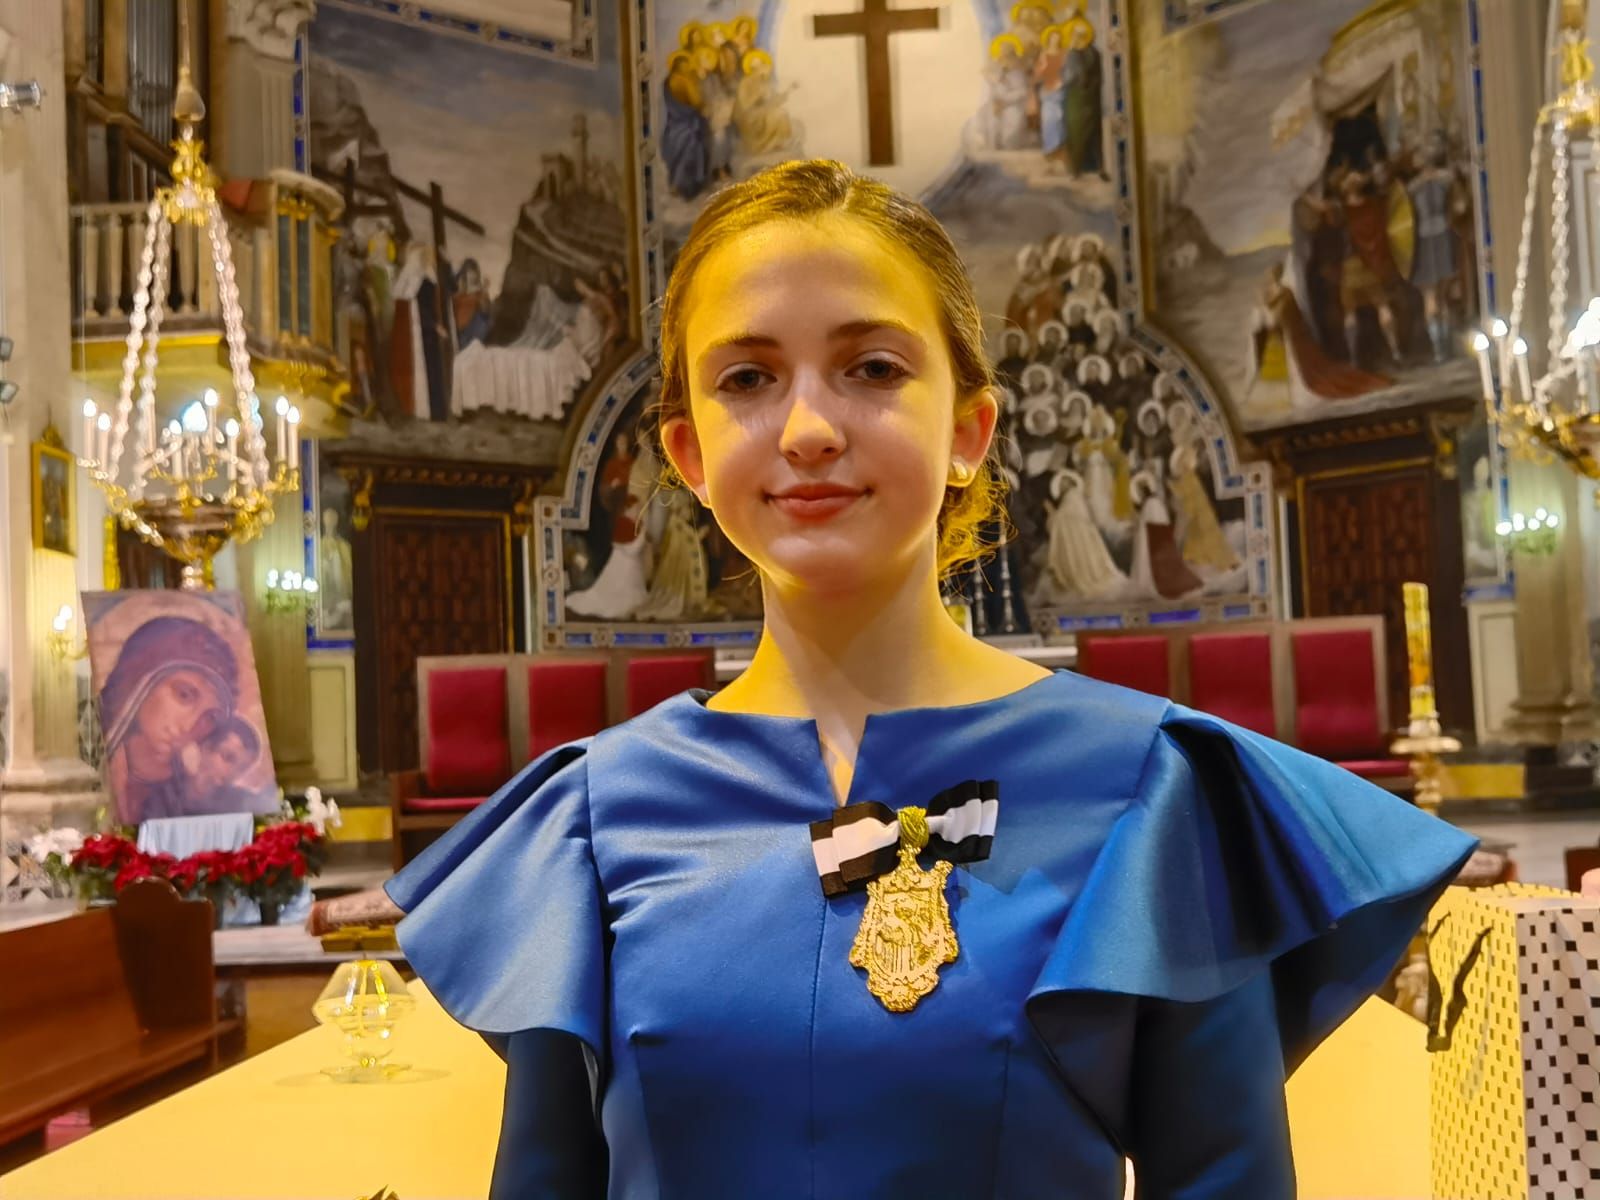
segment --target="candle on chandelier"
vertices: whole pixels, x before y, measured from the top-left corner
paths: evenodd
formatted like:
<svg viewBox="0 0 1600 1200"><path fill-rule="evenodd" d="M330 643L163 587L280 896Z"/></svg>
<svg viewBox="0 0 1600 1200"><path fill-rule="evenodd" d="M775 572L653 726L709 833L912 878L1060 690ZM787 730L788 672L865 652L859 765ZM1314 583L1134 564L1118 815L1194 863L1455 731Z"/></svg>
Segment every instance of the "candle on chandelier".
<svg viewBox="0 0 1600 1200"><path fill-rule="evenodd" d="M83 457L92 460L94 456L94 432L97 413L97 407L92 399L85 399L83 406L83 430L82 449Z"/></svg>
<svg viewBox="0 0 1600 1200"><path fill-rule="evenodd" d="M98 415L96 422L96 427L98 431L97 448L97 461L103 465L108 463L109 441L111 422L111 415L107 412L103 412Z"/></svg>
<svg viewBox="0 0 1600 1200"><path fill-rule="evenodd" d="M217 423L219 396L215 389L207 389L203 396L207 419L206 435L208 443L214 443L217 438Z"/></svg>
<svg viewBox="0 0 1600 1200"><path fill-rule="evenodd" d="M1492 405L1494 401L1494 390L1492 372L1489 359L1490 339L1481 331L1474 336L1472 343L1478 362L1484 399Z"/></svg>
<svg viewBox="0 0 1600 1200"><path fill-rule="evenodd" d="M1534 398L1530 369L1528 361L1529 348L1526 340L1519 336L1512 346L1512 352L1516 362L1519 382L1526 402L1532 402Z"/></svg>
<svg viewBox="0 0 1600 1200"><path fill-rule="evenodd" d="M178 420L172 420L166 428L167 442L166 456L168 475L175 480L183 478L185 466L182 450L182 427Z"/></svg>
<svg viewBox="0 0 1600 1200"><path fill-rule="evenodd" d="M286 397L279 395L275 403L277 441L276 445L277 449L276 460L281 463L287 461L287 415L290 407Z"/></svg>
<svg viewBox="0 0 1600 1200"><path fill-rule="evenodd" d="M288 465L290 470L298 470L300 453L298 428L301 416L299 408L292 405L287 412L289 446Z"/></svg>

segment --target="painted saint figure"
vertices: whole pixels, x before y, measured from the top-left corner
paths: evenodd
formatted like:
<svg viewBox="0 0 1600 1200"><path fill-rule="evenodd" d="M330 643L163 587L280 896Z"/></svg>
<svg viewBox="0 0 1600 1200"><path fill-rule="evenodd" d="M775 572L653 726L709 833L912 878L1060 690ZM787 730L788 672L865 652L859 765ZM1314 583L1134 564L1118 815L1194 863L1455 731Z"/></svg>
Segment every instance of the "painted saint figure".
<svg viewBox="0 0 1600 1200"><path fill-rule="evenodd" d="M708 589L708 569L704 545L705 531L696 525L694 496L684 489L672 489L665 496L667 519L646 599L633 612L634 619L669 621L691 620L705 616Z"/></svg>
<svg viewBox="0 0 1600 1200"><path fill-rule="evenodd" d="M991 44L990 52L993 62L990 73L987 141L990 147L997 150L1025 150L1030 144L1029 113L1033 92L1021 44L1015 34L1000 34Z"/></svg>
<svg viewBox="0 0 1600 1200"><path fill-rule="evenodd" d="M1177 545L1172 517L1162 492L1162 485L1157 475L1142 471L1133 477L1131 487L1133 500L1139 514L1139 527L1129 579L1140 595L1149 598L1175 599L1200 590L1204 583L1185 562Z"/></svg>
<svg viewBox="0 0 1600 1200"><path fill-rule="evenodd" d="M1066 82L1064 76L1066 53L1063 43L1063 29L1058 25L1052 25L1043 32L1041 50L1032 68L1032 77L1037 93L1041 147L1054 170L1064 170L1066 155Z"/></svg>
<svg viewBox="0 0 1600 1200"><path fill-rule="evenodd" d="M682 199L695 199L705 190L710 176L710 125L704 113L699 69L690 52L678 51L668 59L668 76L663 86L663 98L666 116L662 137L661 154L667 166L669 188Z"/></svg>
<svg viewBox="0 0 1600 1200"><path fill-rule="evenodd" d="M1177 510L1181 553L1186 562L1197 568L1219 574L1234 570L1240 564L1220 526L1211 499L1206 493L1197 471L1197 455L1192 443L1176 446L1170 457L1170 484L1174 506Z"/></svg>
<svg viewBox="0 0 1600 1200"><path fill-rule="evenodd" d="M1350 399L1389 386L1392 381L1384 375L1342 362L1323 352L1295 294L1284 282L1285 263L1271 265L1263 288L1261 305L1256 311L1251 325L1253 377L1269 383L1291 383L1302 393L1326 400Z"/></svg>
<svg viewBox="0 0 1600 1200"><path fill-rule="evenodd" d="M1105 177L1102 124L1102 67L1100 54L1094 43L1095 32L1092 23L1081 17L1067 23L1064 28L1068 47L1063 73L1066 94L1065 119L1067 158L1070 171L1075 175L1093 174Z"/></svg>
<svg viewBox="0 0 1600 1200"><path fill-rule="evenodd" d="M1458 277L1462 263L1453 222L1471 207L1466 191L1449 164L1448 145L1442 132L1431 135L1427 149L1427 166L1407 184L1414 211L1416 243L1411 282L1422 293L1429 336L1436 362L1444 362L1449 356L1453 326L1448 295L1449 287Z"/></svg>
<svg viewBox="0 0 1600 1200"><path fill-rule="evenodd" d="M1121 589L1127 580L1113 560L1090 512L1084 497L1084 479L1075 471L1064 469L1054 473L1049 491L1056 503L1046 505L1049 534L1047 566L1050 577L1060 591L1077 598L1093 599L1109 597Z"/></svg>
<svg viewBox="0 0 1600 1200"><path fill-rule="evenodd" d="M782 151L794 143L796 136L794 124L783 106L783 99L793 90L794 84L780 91L772 82L773 64L770 56L763 50L753 49L745 53L742 62L743 75L736 94L734 117L743 152L748 155L764 155Z"/></svg>

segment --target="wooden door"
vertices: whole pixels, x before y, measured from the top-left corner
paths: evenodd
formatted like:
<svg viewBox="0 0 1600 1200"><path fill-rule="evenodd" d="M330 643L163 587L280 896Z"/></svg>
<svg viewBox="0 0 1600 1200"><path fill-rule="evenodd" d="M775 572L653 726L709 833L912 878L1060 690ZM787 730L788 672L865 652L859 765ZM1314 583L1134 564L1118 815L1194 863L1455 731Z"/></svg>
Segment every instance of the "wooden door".
<svg viewBox="0 0 1600 1200"><path fill-rule="evenodd" d="M1391 726L1399 729L1407 720L1409 701L1402 584L1411 581L1429 583L1435 682L1439 708L1447 726L1471 729L1471 699L1465 615L1460 600L1463 576L1455 483L1440 478L1429 460L1390 468L1304 478L1300 499L1304 609L1307 616L1382 614L1385 619L1385 639Z"/></svg>
<svg viewBox="0 0 1600 1200"><path fill-rule="evenodd" d="M367 532L371 558L371 667L357 674L372 681L373 693L361 707L375 715L378 768L387 773L418 766L418 702L414 667L419 656L507 652L510 648L510 539L508 518L501 514L377 509Z"/></svg>

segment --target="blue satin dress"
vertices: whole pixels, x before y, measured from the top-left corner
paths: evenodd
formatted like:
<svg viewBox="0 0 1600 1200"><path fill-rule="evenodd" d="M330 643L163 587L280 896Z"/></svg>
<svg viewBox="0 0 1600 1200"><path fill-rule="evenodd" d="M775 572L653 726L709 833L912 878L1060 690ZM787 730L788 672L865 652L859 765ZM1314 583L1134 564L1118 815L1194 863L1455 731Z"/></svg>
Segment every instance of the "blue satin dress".
<svg viewBox="0 0 1600 1200"><path fill-rule="evenodd" d="M847 958L867 899L860 891L824 898L808 830L835 807L813 720L711 711L703 691L687 692L624 724L545 754L396 877L387 891L405 912L398 938L412 965L452 1016L488 1037L511 1063L496 1194L579 1195L578 1184L499 1182L573 1179L571 1120L528 1119L519 1092L547 1114L597 1113L608 1163L600 1188L614 1200L745 1198L1121 1199L1124 1156L1131 1157L1145 1200L1274 1200L1295 1194L1282 1084L1289 1072L1382 982L1476 841L1325 761L1170 702L1059 671L1008 696L963 706L901 710L868 717L848 799L902 808L973 777L998 781L999 811L990 857L955 869L946 891L961 953L911 1013L887 1012ZM592 1089L536 1078L551 1030L586 1047Z"/></svg>

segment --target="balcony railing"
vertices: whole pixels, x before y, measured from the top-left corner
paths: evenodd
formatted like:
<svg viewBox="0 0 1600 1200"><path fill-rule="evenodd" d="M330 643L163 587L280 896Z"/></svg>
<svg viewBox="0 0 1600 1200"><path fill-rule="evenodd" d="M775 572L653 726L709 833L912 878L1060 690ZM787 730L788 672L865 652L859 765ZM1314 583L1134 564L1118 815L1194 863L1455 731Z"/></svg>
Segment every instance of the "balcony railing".
<svg viewBox="0 0 1600 1200"><path fill-rule="evenodd" d="M272 359L303 361L343 374L335 352L332 283L332 250L338 235L335 223L342 206L337 193L320 182L292 172L277 172L270 178L229 186L223 210L251 354ZM71 208L74 334L87 341L120 340L127 337L148 226L146 204L137 203L79 205ZM220 298L208 241L197 227L182 224L172 230L171 270L162 328L164 333L216 333L220 339L222 324Z"/></svg>

